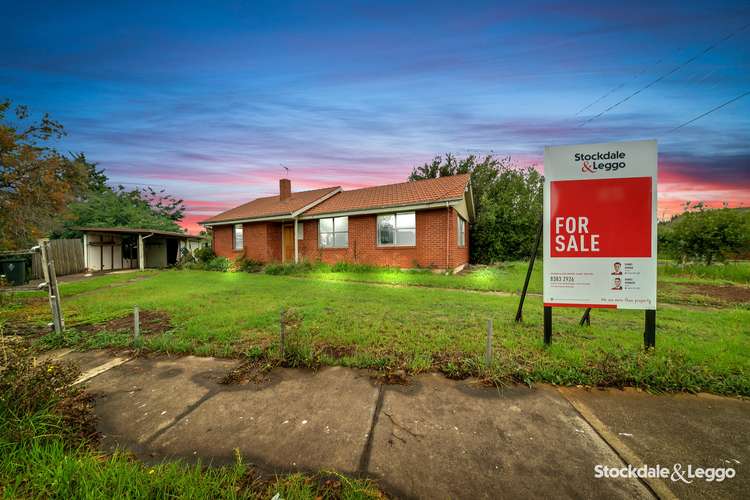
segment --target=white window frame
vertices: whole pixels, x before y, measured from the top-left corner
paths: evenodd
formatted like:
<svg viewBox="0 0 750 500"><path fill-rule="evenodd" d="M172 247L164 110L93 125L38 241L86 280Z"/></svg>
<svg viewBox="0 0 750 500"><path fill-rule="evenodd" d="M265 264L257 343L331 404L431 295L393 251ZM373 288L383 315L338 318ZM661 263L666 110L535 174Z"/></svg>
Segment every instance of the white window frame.
<svg viewBox="0 0 750 500"><path fill-rule="evenodd" d="M348 248L348 216L344 216L342 217L332 217L322 218L318 220L318 244L320 249L343 248ZM336 234L346 234L347 245L335 245ZM321 226L323 220L330 220L331 222L332 231L321 231ZM331 234L333 243L332 245L324 245L322 239L322 234ZM337 230L336 225L336 220L340 220L342 219L346 219L346 230Z"/></svg>
<svg viewBox="0 0 750 500"><path fill-rule="evenodd" d="M405 212L398 212L379 214L376 219L376 242L378 247L414 247L417 245L416 216L416 211L407 211ZM401 227L400 229L414 229L414 243L398 243L398 233L399 229L398 222L398 215L404 215L407 214L412 214L414 217L414 227ZM381 237L380 224L382 219L386 217L392 217L394 218L394 243L381 243Z"/></svg>
<svg viewBox="0 0 750 500"><path fill-rule="evenodd" d="M244 246L244 237L243 224L234 224L232 232L233 236L233 250L242 250Z"/></svg>
<svg viewBox="0 0 750 500"><path fill-rule="evenodd" d="M465 247L466 235L466 222L464 218L457 214L457 241L458 247L463 248Z"/></svg>
<svg viewBox="0 0 750 500"><path fill-rule="evenodd" d="M304 224L301 220L296 223L297 227L297 239L299 240L303 240L304 238Z"/></svg>

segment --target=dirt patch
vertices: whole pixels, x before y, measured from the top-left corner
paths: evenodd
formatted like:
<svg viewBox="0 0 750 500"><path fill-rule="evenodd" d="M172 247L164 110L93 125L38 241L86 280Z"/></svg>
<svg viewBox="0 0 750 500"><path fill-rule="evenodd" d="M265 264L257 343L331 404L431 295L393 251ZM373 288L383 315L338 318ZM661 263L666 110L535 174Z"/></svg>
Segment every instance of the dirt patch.
<svg viewBox="0 0 750 500"><path fill-rule="evenodd" d="M276 365L264 357L245 361L225 374L218 383L225 385L242 385L250 383L261 384L269 380L268 374Z"/></svg>
<svg viewBox="0 0 750 500"><path fill-rule="evenodd" d="M101 436L97 429L97 417L94 411L94 395L83 391L60 401L55 408L56 413L62 416L66 424L68 432L77 440L88 444L94 448L99 441Z"/></svg>
<svg viewBox="0 0 750 500"><path fill-rule="evenodd" d="M355 346L348 345L350 346L337 345L325 344L316 348L318 354L327 356L336 359L353 356L357 350Z"/></svg>
<svg viewBox="0 0 750 500"><path fill-rule="evenodd" d="M409 385L410 381L408 373L405 370L399 369L397 370L393 370L382 372L375 374L372 378L383 384L390 385Z"/></svg>
<svg viewBox="0 0 750 500"><path fill-rule="evenodd" d="M731 285L718 285L696 284L686 284L681 286L682 290L692 294L697 294L709 297L733 304L750 303L750 287L737 286Z"/></svg>
<svg viewBox="0 0 750 500"><path fill-rule="evenodd" d="M472 377L478 376L479 372L479 366L477 361L474 357L461 352L445 352L441 353L436 353L432 355L432 363L433 369L441 373L447 378L455 380L463 380Z"/></svg>
<svg viewBox="0 0 750 500"><path fill-rule="evenodd" d="M33 337L45 334L50 333L51 329L49 326L36 324L24 323L5 323L3 330L3 335L6 336Z"/></svg>
<svg viewBox="0 0 750 500"><path fill-rule="evenodd" d="M153 335L163 333L171 329L171 321L170 317L166 312L142 310L139 315L140 323L140 332L144 335ZM102 323L92 324L84 324L76 325L75 328L86 333L97 333L105 331L111 332L132 331L133 327L133 314L122 317L113 319Z"/></svg>

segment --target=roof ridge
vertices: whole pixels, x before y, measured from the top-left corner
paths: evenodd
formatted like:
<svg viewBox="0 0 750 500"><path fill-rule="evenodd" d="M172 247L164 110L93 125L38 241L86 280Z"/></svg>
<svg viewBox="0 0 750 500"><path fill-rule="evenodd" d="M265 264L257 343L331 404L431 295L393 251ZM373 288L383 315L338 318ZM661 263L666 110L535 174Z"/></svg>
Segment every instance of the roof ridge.
<svg viewBox="0 0 750 500"><path fill-rule="evenodd" d="M455 175L437 177L424 179L411 180L395 183L374 185L372 186L367 186L359 188L347 190L343 190L342 192L351 193L351 192L360 191L368 189L372 189L388 187L431 181L433 182L439 180L451 177L456 177L466 175L471 175L468 173L464 173L460 174L453 174Z"/></svg>

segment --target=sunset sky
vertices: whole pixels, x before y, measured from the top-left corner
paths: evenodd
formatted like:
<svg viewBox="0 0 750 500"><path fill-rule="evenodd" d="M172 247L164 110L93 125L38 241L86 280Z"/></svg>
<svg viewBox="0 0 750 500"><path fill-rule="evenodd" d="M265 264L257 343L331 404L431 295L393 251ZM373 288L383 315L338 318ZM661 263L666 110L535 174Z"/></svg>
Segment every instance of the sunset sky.
<svg viewBox="0 0 750 500"><path fill-rule="evenodd" d="M63 151L81 151L105 169L113 184L156 186L185 199L188 211L184 226L197 232L196 221L255 197L277 193L282 164L289 168L294 191L340 184L344 189L404 181L412 168L439 153L509 155L521 165L536 165L542 170L543 145L650 139L659 140L659 217L676 212L685 200L750 205L750 94L750 14L749 2L598 2L592 3L406 2L145 2L139 7L123 2L3 2L0 71L0 97L30 106L32 113L48 112L64 125L69 135L56 146ZM745 96L677 130L673 129L739 96Z"/></svg>

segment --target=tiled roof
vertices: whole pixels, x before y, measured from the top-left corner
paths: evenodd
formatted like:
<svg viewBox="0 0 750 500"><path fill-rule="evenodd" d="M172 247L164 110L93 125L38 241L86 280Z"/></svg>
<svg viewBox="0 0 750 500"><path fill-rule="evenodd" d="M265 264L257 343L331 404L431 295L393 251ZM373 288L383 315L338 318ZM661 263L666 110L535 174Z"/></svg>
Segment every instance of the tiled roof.
<svg viewBox="0 0 750 500"><path fill-rule="evenodd" d="M304 213L304 215L314 215L381 208L437 202L462 198L470 178L469 174L457 175L395 184L371 187L341 192L317 205Z"/></svg>
<svg viewBox="0 0 750 500"><path fill-rule="evenodd" d="M201 223L210 223L267 217L290 215L295 212L329 194L335 190L340 189L339 187L329 187L321 189L297 192L293 192L288 199L281 201L278 195L274 196L259 198L216 215L206 220Z"/></svg>

